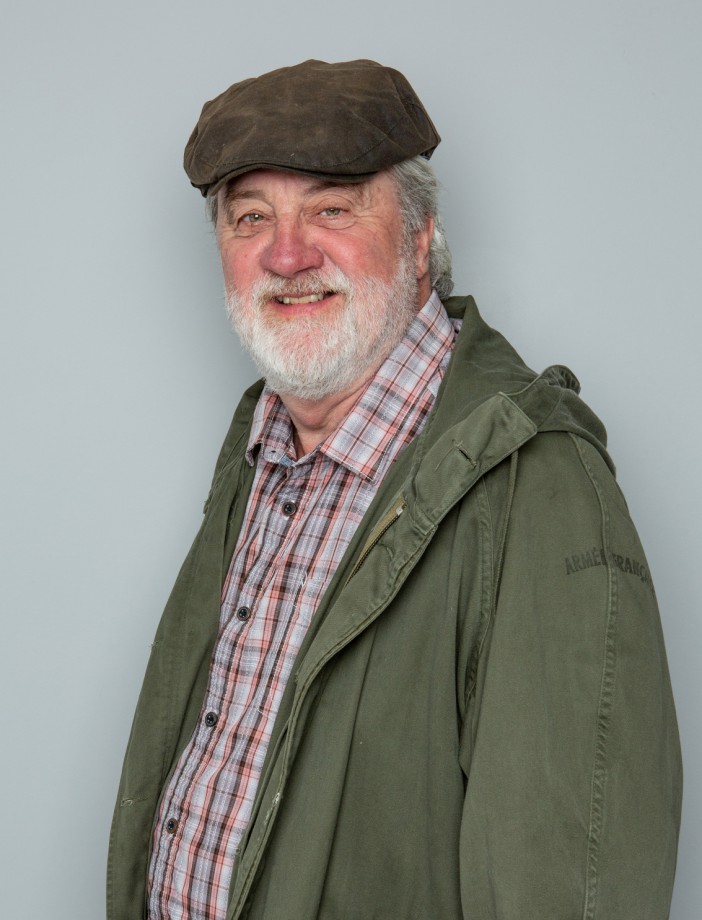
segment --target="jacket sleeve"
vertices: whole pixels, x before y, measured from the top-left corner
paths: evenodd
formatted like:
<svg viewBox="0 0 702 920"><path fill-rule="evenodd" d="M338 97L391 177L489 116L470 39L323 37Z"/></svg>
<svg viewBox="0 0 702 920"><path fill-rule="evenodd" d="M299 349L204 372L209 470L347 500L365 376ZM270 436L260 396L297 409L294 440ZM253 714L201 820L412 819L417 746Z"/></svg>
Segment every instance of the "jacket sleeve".
<svg viewBox="0 0 702 920"><path fill-rule="evenodd" d="M486 629L461 744L461 763L467 778L460 846L462 902L465 920L663 920L668 917L675 865L681 794L681 767L676 721L653 583L644 554L613 476L593 445L567 433L539 435L520 451L513 498L507 521L501 574L490 621Z"/></svg>

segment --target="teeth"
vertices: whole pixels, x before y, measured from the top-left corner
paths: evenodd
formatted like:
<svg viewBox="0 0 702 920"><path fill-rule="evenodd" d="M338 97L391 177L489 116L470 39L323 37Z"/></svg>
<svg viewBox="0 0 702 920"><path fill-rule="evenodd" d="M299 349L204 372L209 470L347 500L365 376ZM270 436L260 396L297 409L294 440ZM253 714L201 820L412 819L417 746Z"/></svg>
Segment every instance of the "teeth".
<svg viewBox="0 0 702 920"><path fill-rule="evenodd" d="M321 301L325 295L323 292L318 294L313 294L298 298L292 297L281 297L275 298L281 303L288 305L294 305L312 303Z"/></svg>

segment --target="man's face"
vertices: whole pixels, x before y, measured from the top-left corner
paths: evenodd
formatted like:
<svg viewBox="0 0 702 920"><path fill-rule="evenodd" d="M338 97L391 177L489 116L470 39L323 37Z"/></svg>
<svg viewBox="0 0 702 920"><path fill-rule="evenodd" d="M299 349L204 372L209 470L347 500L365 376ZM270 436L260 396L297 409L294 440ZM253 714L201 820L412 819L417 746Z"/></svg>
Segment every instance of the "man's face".
<svg viewBox="0 0 702 920"><path fill-rule="evenodd" d="M219 193L217 231L229 312L237 331L271 387L278 392L312 400L350 390L370 377L401 338L418 309L431 292L427 272L431 223L410 242L405 237L394 180L383 172L362 183L337 185L296 174L271 171L256 171L244 175Z"/></svg>

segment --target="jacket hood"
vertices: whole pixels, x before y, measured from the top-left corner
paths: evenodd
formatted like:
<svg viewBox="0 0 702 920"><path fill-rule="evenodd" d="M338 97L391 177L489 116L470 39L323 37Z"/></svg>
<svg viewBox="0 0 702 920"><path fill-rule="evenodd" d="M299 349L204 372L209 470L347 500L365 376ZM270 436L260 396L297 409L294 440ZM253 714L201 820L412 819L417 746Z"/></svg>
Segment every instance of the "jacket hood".
<svg viewBox="0 0 702 920"><path fill-rule="evenodd" d="M472 297L451 297L443 302L449 316L462 320L462 325L445 379L445 391L452 394L450 398L439 399L436 406L436 424L439 431L448 431L469 422L473 413L481 407L479 416L485 420L490 414L486 403L493 400L495 406L507 400L519 409L535 427L535 432L562 431L578 435L595 446L614 473L614 466L606 450L607 431L599 418L579 397L580 385L576 375L566 367L554 364L539 374L528 367L520 356L504 337L483 320ZM460 388L451 385L454 380L463 380Z"/></svg>

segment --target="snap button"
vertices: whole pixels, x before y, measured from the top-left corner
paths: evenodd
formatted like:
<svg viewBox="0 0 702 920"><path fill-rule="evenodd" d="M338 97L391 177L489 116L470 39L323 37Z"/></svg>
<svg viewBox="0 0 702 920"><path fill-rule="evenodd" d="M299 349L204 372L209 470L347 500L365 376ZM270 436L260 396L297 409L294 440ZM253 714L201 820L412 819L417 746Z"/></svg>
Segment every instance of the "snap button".
<svg viewBox="0 0 702 920"><path fill-rule="evenodd" d="M217 724L218 720L218 716L215 712L209 711L206 715L204 720L206 725L209 727L213 727Z"/></svg>
<svg viewBox="0 0 702 920"><path fill-rule="evenodd" d="M245 622L250 618L251 614L251 609L245 606L238 609L236 615L238 619Z"/></svg>
<svg viewBox="0 0 702 920"><path fill-rule="evenodd" d="M178 827L178 822L175 818L170 818L166 823L165 828L167 833L171 835L175 833Z"/></svg>
<svg viewBox="0 0 702 920"><path fill-rule="evenodd" d="M297 506L295 502L291 501L285 501L282 506L282 510L284 515L288 517L292 516L297 510Z"/></svg>

